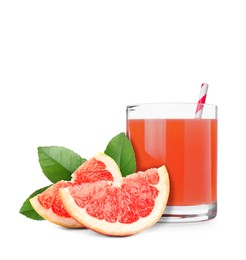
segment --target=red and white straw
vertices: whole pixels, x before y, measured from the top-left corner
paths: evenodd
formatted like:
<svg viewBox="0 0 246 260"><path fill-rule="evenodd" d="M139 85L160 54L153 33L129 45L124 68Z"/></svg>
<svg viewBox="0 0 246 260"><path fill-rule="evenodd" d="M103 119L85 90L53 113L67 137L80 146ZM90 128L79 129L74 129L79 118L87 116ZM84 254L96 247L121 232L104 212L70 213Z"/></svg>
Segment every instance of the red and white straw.
<svg viewBox="0 0 246 260"><path fill-rule="evenodd" d="M201 86L200 96L199 99L196 110L195 117L196 118L201 118L202 116L203 109L203 105L205 104L208 88L208 84L204 83Z"/></svg>

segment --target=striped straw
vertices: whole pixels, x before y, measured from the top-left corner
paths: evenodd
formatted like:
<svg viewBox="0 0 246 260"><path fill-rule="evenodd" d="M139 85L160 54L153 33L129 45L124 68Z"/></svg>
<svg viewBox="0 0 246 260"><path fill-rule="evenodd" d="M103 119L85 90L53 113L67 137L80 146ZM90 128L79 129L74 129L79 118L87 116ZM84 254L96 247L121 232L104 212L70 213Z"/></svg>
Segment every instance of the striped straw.
<svg viewBox="0 0 246 260"><path fill-rule="evenodd" d="M208 84L204 83L201 86L200 96L199 99L196 110L195 117L196 118L201 118L202 116L203 109L203 105L205 104L207 93L208 88Z"/></svg>

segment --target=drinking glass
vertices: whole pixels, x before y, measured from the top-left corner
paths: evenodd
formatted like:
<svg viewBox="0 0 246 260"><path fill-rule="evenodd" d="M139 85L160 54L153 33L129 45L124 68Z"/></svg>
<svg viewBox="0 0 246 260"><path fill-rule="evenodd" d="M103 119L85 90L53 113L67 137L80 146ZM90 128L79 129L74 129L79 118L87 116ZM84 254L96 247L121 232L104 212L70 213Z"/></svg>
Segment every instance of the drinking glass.
<svg viewBox="0 0 246 260"><path fill-rule="evenodd" d="M127 106L127 135L133 146L136 158L137 171L143 171L149 168L156 168L165 165L169 174L170 184L170 193L165 211L159 222L194 222L208 220L214 218L217 213L217 105L203 105L202 118L195 118L197 104L193 103L151 103Z"/></svg>

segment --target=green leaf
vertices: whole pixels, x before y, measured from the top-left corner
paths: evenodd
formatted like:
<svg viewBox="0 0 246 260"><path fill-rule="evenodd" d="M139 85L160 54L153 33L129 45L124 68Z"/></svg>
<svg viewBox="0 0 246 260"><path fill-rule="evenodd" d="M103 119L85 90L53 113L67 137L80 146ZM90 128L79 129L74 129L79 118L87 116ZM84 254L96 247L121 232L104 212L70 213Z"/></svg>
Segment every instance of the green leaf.
<svg viewBox="0 0 246 260"><path fill-rule="evenodd" d="M38 150L39 162L43 172L45 175L51 182L56 183L57 181L64 180L71 180L71 175L80 165L86 161L86 159L82 158L76 153L71 150L64 147L58 146L51 146L47 147L38 147Z"/></svg>
<svg viewBox="0 0 246 260"><path fill-rule="evenodd" d="M123 177L124 176L125 176L135 172L136 170L136 163L134 151L130 141L129 140L126 136L125 133L120 133L111 139L106 148L105 153L106 154L115 160L115 161L119 167Z"/></svg>
<svg viewBox="0 0 246 260"><path fill-rule="evenodd" d="M35 220L44 220L33 208L29 200L33 197L41 193L49 187L51 186L47 186L42 188L38 190L37 190L30 195L25 201L19 211L19 213L20 213L29 218Z"/></svg>

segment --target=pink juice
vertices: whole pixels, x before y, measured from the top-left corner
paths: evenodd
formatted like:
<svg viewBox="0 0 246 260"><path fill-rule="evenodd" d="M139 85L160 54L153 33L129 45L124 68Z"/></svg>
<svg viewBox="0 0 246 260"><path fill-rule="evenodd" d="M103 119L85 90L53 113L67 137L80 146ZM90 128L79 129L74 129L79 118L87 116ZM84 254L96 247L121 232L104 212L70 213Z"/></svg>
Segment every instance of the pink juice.
<svg viewBox="0 0 246 260"><path fill-rule="evenodd" d="M179 206L207 204L216 202L217 162L217 119L129 119L127 122L127 134L134 148L138 171L147 169L153 167L159 167L164 164L167 168L170 179L170 193L167 206Z"/></svg>

